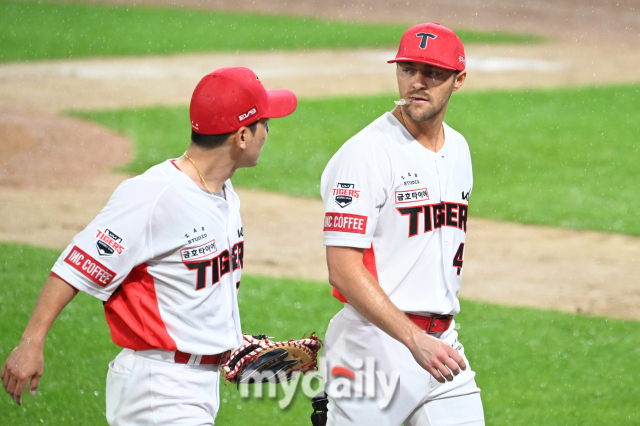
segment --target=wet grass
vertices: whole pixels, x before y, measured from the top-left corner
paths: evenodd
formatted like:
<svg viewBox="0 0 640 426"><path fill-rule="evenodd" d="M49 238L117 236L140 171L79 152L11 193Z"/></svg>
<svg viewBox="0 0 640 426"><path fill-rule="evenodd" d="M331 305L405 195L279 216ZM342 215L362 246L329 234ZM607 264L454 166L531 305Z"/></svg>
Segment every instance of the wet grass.
<svg viewBox="0 0 640 426"><path fill-rule="evenodd" d="M462 313L456 317L462 343L477 375L477 382L481 390L488 425L635 425L640 423L640 389L636 383L640 368L636 361L640 355L640 323L524 308L513 308L462 300ZM45 371L36 397L24 396L22 407L17 407L5 392L0 393L0 409L3 424L17 425L95 425L106 424L104 416L104 392L108 362L120 351L111 341L101 302L81 293L65 309L52 328L45 346ZM323 338L329 320L342 306L332 297L328 284L289 279L243 276L239 297L243 331L254 333L266 332L278 339L296 338L315 330ZM59 251L0 242L0 363L18 342L30 315L41 287ZM299 391L290 406L283 411L278 404L285 394L279 388L276 398L242 398L234 386L221 386L221 408L216 425L268 425L275 424L296 426L310 424L310 400Z"/></svg>
<svg viewBox="0 0 640 426"><path fill-rule="evenodd" d="M183 8L151 7L73 3L54 3L37 1L15 1L1 0L0 5L0 62L22 60L115 56L171 54L189 52L282 50L289 49L315 49L396 47L401 35L411 25L407 24L368 24L249 13L213 12ZM479 32L459 30L458 34L465 43L536 43L542 39L531 35Z"/></svg>

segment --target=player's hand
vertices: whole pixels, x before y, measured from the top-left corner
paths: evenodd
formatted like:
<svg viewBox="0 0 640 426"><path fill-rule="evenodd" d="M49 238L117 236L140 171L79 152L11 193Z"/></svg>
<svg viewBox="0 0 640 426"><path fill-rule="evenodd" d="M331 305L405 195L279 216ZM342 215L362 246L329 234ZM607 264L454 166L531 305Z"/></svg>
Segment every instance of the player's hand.
<svg viewBox="0 0 640 426"><path fill-rule="evenodd" d="M4 388L15 401L18 405L22 405L22 395L26 386L30 381L29 392L31 396L35 396L39 381L43 373L44 361L42 346L32 342L21 342L10 354L2 368L0 374Z"/></svg>
<svg viewBox="0 0 640 426"><path fill-rule="evenodd" d="M425 334L421 331L415 331L413 338L413 344L409 348L418 364L426 370L439 382L452 381L462 370L466 370L467 366L462 356L454 349L443 341L432 336Z"/></svg>

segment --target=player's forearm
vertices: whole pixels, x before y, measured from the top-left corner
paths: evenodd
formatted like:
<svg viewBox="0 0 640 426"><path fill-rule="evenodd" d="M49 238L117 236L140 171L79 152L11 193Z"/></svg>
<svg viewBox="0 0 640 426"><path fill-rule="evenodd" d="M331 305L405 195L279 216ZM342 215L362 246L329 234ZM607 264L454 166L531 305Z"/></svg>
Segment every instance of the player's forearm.
<svg viewBox="0 0 640 426"><path fill-rule="evenodd" d="M35 306L34 311L22 337L21 344L26 343L30 343L43 346L46 336L54 321L65 306L72 300L76 293L74 289L62 280L51 275L46 281L41 291Z"/></svg>
<svg viewBox="0 0 640 426"><path fill-rule="evenodd" d="M327 260L329 268L329 280L358 312L382 330L409 348L414 343L414 334L422 332L390 300L378 283L364 266L362 260L362 252L353 248L335 247L327 247Z"/></svg>

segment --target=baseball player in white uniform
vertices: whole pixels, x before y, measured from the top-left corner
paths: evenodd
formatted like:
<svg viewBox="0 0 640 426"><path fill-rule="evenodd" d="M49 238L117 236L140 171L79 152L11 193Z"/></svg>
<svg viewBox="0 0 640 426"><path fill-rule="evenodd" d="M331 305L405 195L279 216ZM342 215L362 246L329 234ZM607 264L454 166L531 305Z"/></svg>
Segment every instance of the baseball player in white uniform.
<svg viewBox="0 0 640 426"><path fill-rule="evenodd" d="M112 425L213 425L219 406L219 364L242 342L237 297L243 267L244 239L238 199L230 180L236 169L256 165L267 136L269 118L286 116L296 110L296 96L288 90L265 90L255 73L247 68L220 68L203 78L194 91L190 108L193 140L183 157L166 161L121 184L96 219L74 238L60 256L44 286L20 344L8 357L1 372L4 387L20 406L26 383L33 397L43 370L43 347L46 334L57 316L79 290L102 300L113 341L124 349L109 365L106 396L107 422Z"/></svg>
<svg viewBox="0 0 640 426"><path fill-rule="evenodd" d="M326 210L324 232L330 281L334 296L346 304L329 325L325 342L325 389L328 395L328 425L403 425L407 426L484 425L484 417L480 394L456 331L453 317L461 309L457 298L463 269L469 198L473 182L469 147L463 136L442 122L451 94L461 87L466 77L463 45L453 31L436 23L413 26L403 35L396 58L388 62L397 64L396 72L401 99L393 111L384 114L344 144L329 162L322 176L321 190Z"/></svg>

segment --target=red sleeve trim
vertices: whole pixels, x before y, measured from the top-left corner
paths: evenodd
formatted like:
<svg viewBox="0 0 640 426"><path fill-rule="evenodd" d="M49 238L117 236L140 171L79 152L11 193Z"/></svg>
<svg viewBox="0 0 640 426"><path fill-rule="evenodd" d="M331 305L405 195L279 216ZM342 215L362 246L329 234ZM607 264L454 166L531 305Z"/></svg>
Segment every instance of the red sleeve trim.
<svg viewBox="0 0 640 426"><path fill-rule="evenodd" d="M181 170L176 164L174 160L170 160L170 161L174 166L175 167L179 170L181 171Z"/></svg>
<svg viewBox="0 0 640 426"><path fill-rule="evenodd" d="M73 286L63 279L58 275L51 271L50 276L57 278L61 280L71 287L75 292L76 294L80 291L78 289Z"/></svg>

